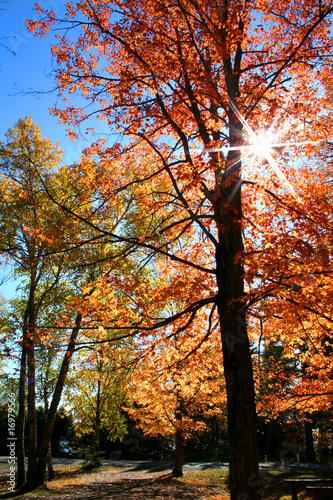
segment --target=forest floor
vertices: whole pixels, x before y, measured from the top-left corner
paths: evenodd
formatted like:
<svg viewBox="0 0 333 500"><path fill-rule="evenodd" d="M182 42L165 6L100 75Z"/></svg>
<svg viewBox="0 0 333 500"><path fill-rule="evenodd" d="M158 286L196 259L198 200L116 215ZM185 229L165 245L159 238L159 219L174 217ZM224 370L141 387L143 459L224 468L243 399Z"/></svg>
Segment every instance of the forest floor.
<svg viewBox="0 0 333 500"><path fill-rule="evenodd" d="M109 465L105 465L93 471L88 471L78 464L73 465L59 465L56 469L56 480L47 483L45 487L41 487L29 493L14 497L18 500L132 500L183 500L187 499L200 500L229 500L230 498L227 487L228 472L224 470L210 470L190 472L185 472L183 477L177 479L172 477L170 471L151 468L143 470L139 468L118 468ZM284 486L283 479L289 477L331 477L333 471L301 471L293 470L283 474L279 471L263 471L262 484L258 484L258 489L262 489L264 498L268 500L290 500L291 496L288 486ZM8 479L1 471L0 482L0 493L8 493ZM298 496L300 500L305 500L309 499L303 490Z"/></svg>

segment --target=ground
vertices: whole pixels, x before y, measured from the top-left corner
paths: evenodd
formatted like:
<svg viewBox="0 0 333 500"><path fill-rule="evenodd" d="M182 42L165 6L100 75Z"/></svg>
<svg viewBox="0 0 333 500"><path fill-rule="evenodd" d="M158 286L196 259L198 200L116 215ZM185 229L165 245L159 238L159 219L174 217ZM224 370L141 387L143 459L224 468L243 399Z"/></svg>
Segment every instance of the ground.
<svg viewBox="0 0 333 500"><path fill-rule="evenodd" d="M214 464L206 464L187 466L183 477L178 479L171 478L171 464L154 464L127 462L107 463L97 470L91 471L85 470L79 461L58 460L55 465L57 479L34 491L15 497L19 500L112 500L141 500L181 500L185 499L202 500L230 500L227 485L227 471L224 465L218 470L212 470ZM265 500L290 500L291 496L289 489L283 482L284 477L332 477L332 468L325 470L303 470L292 469L283 474L272 466L262 471L262 484L257 486L263 490ZM5 462L0 463L1 494L8 492L8 487ZM299 500L308 500L304 491L299 494Z"/></svg>
<svg viewBox="0 0 333 500"><path fill-rule="evenodd" d="M46 488L40 488L36 491L16 497L19 500L47 500L72 500L76 499L85 500L117 500L152 499L156 500L175 499L188 499L203 500L210 497L205 496L204 491L198 486L172 479L170 472L153 469L145 470L134 468L121 468L117 469L112 466L104 466L95 471L86 471L77 465L57 468L57 480L47 483ZM7 485L2 482L4 493ZM220 496L221 499L228 498Z"/></svg>

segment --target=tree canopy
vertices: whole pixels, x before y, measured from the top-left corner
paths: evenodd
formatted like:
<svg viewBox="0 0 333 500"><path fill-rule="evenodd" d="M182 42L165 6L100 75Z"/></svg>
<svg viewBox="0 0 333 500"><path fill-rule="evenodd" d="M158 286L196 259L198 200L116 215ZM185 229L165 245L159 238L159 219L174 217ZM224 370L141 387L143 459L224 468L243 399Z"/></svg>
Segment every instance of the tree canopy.
<svg viewBox="0 0 333 500"><path fill-rule="evenodd" d="M330 85L332 47L331 24L333 6L330 1L259 2L222 0L215 2L184 0L168 1L80 0L75 5L68 3L65 19L57 19L55 13L38 8L40 20L28 22L29 30L44 36L56 25L65 31L59 34L53 49L59 95L64 100L52 112L70 126L72 138L77 136L77 126L93 116L103 121L111 135L109 140L96 141L88 150L80 166L81 178L87 192L98 192L91 213L81 214L56 192L51 198L65 212L95 231L99 239L116 245L118 255L136 255L136 260L160 275L160 280L150 281L144 273L134 273L124 280L115 268L105 273L86 301L91 313L98 310L97 294L105 294L127 314L111 312L108 328L140 335L144 346L188 330L193 352L218 323L221 334L229 431L231 500L247 498L258 500L261 494L255 487L258 471L255 396L250 344L253 316L260 314L280 320L281 340L288 350L297 351L298 336L295 331L285 344L281 325L293 322L302 338L304 371L308 369L310 343L305 340L310 331L326 349L331 341L330 269L331 237L331 198L313 142L326 139L326 116L331 102L325 88ZM121 214L128 213L132 219L114 225L112 217L107 217L120 200ZM78 93L90 106L76 106L70 96ZM124 205L124 200L135 200L135 204Z"/></svg>

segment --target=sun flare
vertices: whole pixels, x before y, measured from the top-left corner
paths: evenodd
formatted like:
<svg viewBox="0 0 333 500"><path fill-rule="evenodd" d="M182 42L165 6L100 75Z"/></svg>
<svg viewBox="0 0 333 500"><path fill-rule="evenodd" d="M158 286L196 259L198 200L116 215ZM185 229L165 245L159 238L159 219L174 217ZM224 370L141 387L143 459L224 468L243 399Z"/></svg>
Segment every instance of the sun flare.
<svg viewBox="0 0 333 500"><path fill-rule="evenodd" d="M264 131L255 136L254 140L252 138L254 152L260 157L264 157L266 155L267 151L272 151L273 143L276 148L276 146L277 136L273 133L270 131Z"/></svg>
<svg viewBox="0 0 333 500"><path fill-rule="evenodd" d="M230 100L230 106L244 126L244 137L248 143L238 146L233 146L210 149L206 148L202 150L194 149L197 151L201 151L201 154L206 153L218 152L219 151L224 152L240 150L244 158L254 154L260 163L268 165L272 168L276 175L292 194L296 198L298 198L293 187L288 180L275 159L274 156L281 148L286 147L299 146L309 144L317 144L313 141L293 142L278 142L279 137L286 135L288 126L278 133L275 133L273 126L265 130L260 131L257 133L253 130L245 118L243 117L234 104Z"/></svg>

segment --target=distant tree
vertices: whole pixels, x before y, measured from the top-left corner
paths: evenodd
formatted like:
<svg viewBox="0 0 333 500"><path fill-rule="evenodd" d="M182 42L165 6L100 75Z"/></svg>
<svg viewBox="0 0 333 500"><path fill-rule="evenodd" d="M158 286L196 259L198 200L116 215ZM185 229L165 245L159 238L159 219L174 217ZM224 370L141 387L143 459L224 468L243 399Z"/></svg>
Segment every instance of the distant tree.
<svg viewBox="0 0 333 500"><path fill-rule="evenodd" d="M24 459L25 383L27 368L28 386L28 476L36 473L36 455L35 384L35 359L36 321L39 308L47 290L54 287L57 280L57 273L50 275L38 297L38 286L47 273L45 256L54 237L50 230L48 212L55 210L44 195L37 169L49 172L58 168L61 160L61 152L46 139L42 139L40 129L33 123L31 117L24 120L19 120L15 127L6 133L7 143L0 142L1 186L3 195L0 201L0 221L1 227L0 252L10 258L14 269L29 280L26 295L26 301L22 314L22 351L21 358L17 452L18 458L18 485L25 483ZM53 259L53 265L62 264L63 257ZM52 270L49 262L48 271Z"/></svg>
<svg viewBox="0 0 333 500"><path fill-rule="evenodd" d="M182 466L185 440L196 435L206 428L205 419L217 414L221 414L222 409L225 409L226 395L222 388L223 371L221 355L217 344L215 335L205 342L201 339L201 347L196 348L196 343L200 343L199 339L194 339L194 331L191 336L191 341L186 337L180 335L176 338L165 342L136 365L135 369L130 378L130 390L129 395L132 402L132 408L127 409L131 418L137 421L139 426L145 434L152 436L173 436L175 444L175 467L173 473L175 477L182 476Z"/></svg>
<svg viewBox="0 0 333 500"><path fill-rule="evenodd" d="M42 174L61 191L69 187L69 178L60 167L62 152L47 139L42 138L40 129L33 122L31 117L18 121L13 129L9 129L6 134L7 142L0 142L0 163L1 169L0 182L2 194L0 202L0 253L10 260L11 265L21 282L21 298L13 302L13 315L16 319L15 330L21 332L20 346L21 350L20 361L19 406L17 427L18 487L25 483L24 448L24 436L26 385L27 378L27 394L28 422L27 429L28 465L27 484L31 486L36 481L37 471L36 412L36 365L35 348L52 337L55 327L61 326L71 328L71 321L64 320L65 306L69 306L74 295L68 289L64 296L65 275L68 281L72 271L65 237L78 226L51 201L45 190ZM41 329L37 321L42 318L42 311L51 313L52 304L59 304L61 292L65 300L62 304L62 314L55 319L52 326L50 322ZM71 336L73 342L81 322L81 317L79 313ZM48 430L44 429L50 435L57 408L53 407ZM71 347L67 352L66 365L70 360ZM75 194L67 189L67 196Z"/></svg>
<svg viewBox="0 0 333 500"><path fill-rule="evenodd" d="M112 441L122 437L126 432L126 419L121 409L127 400L127 385L125 377L126 372L122 364L130 361L124 353L128 350L124 344L123 349L118 345L106 345L89 349L88 353L81 352L76 356L75 365L70 372L66 394L66 401L67 411L71 412L75 427L75 431L78 436L85 434L93 435L93 447L96 452L100 452L101 437L102 433Z"/></svg>

